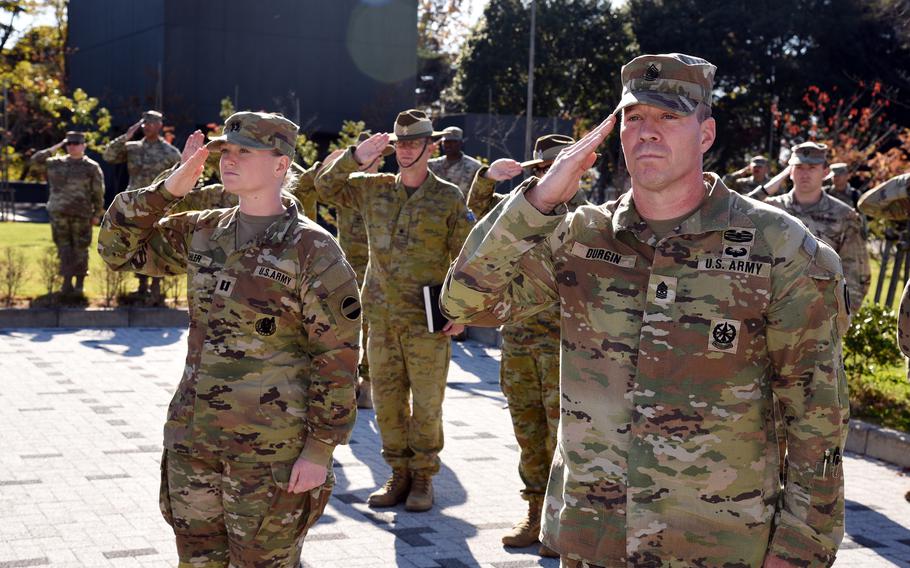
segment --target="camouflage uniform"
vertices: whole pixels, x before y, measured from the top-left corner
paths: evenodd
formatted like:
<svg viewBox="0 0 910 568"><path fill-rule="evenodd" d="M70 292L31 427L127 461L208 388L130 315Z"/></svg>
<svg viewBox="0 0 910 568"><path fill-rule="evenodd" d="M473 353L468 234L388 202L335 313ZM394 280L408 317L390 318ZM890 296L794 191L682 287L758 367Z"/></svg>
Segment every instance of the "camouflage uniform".
<svg viewBox="0 0 910 568"><path fill-rule="evenodd" d="M802 221L809 229L811 233L831 246L840 256L849 294L851 312L857 311L861 305L871 282L871 273L865 241L862 236L862 221L859 215L849 206L823 192L819 201L811 205L802 205L797 202L793 190L783 195L770 197L764 202L781 208Z"/></svg>
<svg viewBox="0 0 910 568"><path fill-rule="evenodd" d="M409 197L398 175L358 173L358 165L350 149L316 177L316 187L320 199L337 207L353 209L362 215L369 241L369 262L362 285L364 313L369 325L368 348L373 399L386 462L393 468L434 475L440 468L438 454L443 446L442 405L451 350L450 339L441 333L428 333L422 290L423 286L440 284L450 263L457 255L471 225L463 197L457 188L429 173L423 184Z"/></svg>
<svg viewBox="0 0 910 568"><path fill-rule="evenodd" d="M561 408L559 437L547 491L542 542L572 560L603 566L760 566L768 552L803 566L831 565L843 534L843 488L840 459L847 428L848 402L839 338L847 323L842 274L837 255L791 217L729 191L714 174L705 174L706 200L677 229L658 240L635 210L630 193L604 206L582 206L573 213L540 214L524 197L524 190L536 181L532 178L505 202L499 214L486 216L473 230L446 281L440 303L457 322L492 326L517 320L559 302L561 306ZM778 479L779 460L772 415L772 392L778 394L786 409L791 458L787 486L782 492ZM746 248L746 258L732 258L730 248Z"/></svg>
<svg viewBox="0 0 910 568"><path fill-rule="evenodd" d="M257 238L239 247L235 244L238 208L168 214L175 199L160 183L147 189L120 193L106 215L99 240L100 255L114 270L137 270L157 277L187 272L189 284L190 328L186 369L169 408L164 430L165 455L162 464L161 509L176 533L181 568L233 565L238 568L298 566L303 536L322 511L332 489L331 458L334 446L348 441L356 416L354 387L360 328L360 308L355 276L334 239L319 226L298 214L298 207L289 200L286 212ZM326 484L303 494L283 494L297 457L328 467Z"/></svg>
<svg viewBox="0 0 910 568"><path fill-rule="evenodd" d="M888 220L901 221L910 219L910 198L908 198L908 188L910 188L910 172L894 177L878 185L861 196L858 203L858 209L867 216Z"/></svg>
<svg viewBox="0 0 910 568"><path fill-rule="evenodd" d="M152 142L145 140L131 141L127 140L127 135L123 134L111 141L105 149L103 155L104 160L110 163L115 164L126 162L129 176L129 183L126 190L133 190L150 186L157 176L163 171L180 162L181 158L180 151L162 138Z"/></svg>
<svg viewBox="0 0 910 568"><path fill-rule="evenodd" d="M760 185L767 182L769 180L758 181L752 176L751 176L737 178L730 180L728 187L732 190L740 194L744 195L756 189Z"/></svg>
<svg viewBox="0 0 910 568"><path fill-rule="evenodd" d="M502 327L502 358L500 368L500 385L507 400L514 431L520 448L519 474L524 484L521 496L530 501L543 498L556 444L556 436L559 420L559 355L560 351L559 306L553 305L537 314L530 316L519 323ZM494 193L495 181L484 176L488 169L485 165L477 173L468 195L468 207L478 217L484 217L495 207L506 199L506 195ZM585 202L583 190L579 191L569 206L572 211Z"/></svg>
<svg viewBox="0 0 910 568"><path fill-rule="evenodd" d="M362 216L354 209L338 206L336 210L337 229L338 241L357 276L358 283L362 286L369 261L369 251L368 240L365 226ZM362 336L362 342L361 362L359 366L359 374L362 380L369 381L369 359L366 350L366 343L368 336L368 323L364 317Z"/></svg>
<svg viewBox="0 0 910 568"><path fill-rule="evenodd" d="M74 276L83 278L88 272L89 249L92 239L92 219L104 214L104 178L98 163L85 156L77 160L67 156L51 157L53 152L50 148L35 153L31 160L37 165L42 165L46 168L49 191L47 210L49 214L53 241L57 248L60 274L66 278Z"/></svg>
<svg viewBox="0 0 910 568"><path fill-rule="evenodd" d="M461 158L455 162L451 162L444 156L429 160L428 165L429 170L441 179L458 186L462 194L466 196L474 179L476 173L482 165L479 161L463 153Z"/></svg>

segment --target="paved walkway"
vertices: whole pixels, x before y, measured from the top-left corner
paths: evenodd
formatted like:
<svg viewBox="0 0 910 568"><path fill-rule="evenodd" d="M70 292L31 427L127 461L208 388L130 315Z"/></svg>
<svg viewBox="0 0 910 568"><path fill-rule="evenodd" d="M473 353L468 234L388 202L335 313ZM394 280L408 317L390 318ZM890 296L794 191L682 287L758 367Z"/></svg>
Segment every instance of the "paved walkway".
<svg viewBox="0 0 910 568"><path fill-rule="evenodd" d="M185 332L177 329L133 329L107 330L24 330L0 334L0 568L39 566L70 567L173 567L177 563L172 537L157 508L161 430L165 410L183 367ZM326 513L307 538L304 550L305 565L312 568L357 567L495 568L556 567L557 561L539 559L531 549L514 552L503 550L498 538L524 510L518 494L517 451L497 379L498 351L468 343L455 345L445 407L446 448L443 453L444 469L436 481L438 507L430 514L405 514L402 508L379 513L366 508L365 496L387 477L388 470L379 455L378 436L372 411L361 412L352 444L336 452L338 485ZM847 536L835 567L910 566L910 505L902 497L910 487L909 476L880 463L848 456L846 462Z"/></svg>

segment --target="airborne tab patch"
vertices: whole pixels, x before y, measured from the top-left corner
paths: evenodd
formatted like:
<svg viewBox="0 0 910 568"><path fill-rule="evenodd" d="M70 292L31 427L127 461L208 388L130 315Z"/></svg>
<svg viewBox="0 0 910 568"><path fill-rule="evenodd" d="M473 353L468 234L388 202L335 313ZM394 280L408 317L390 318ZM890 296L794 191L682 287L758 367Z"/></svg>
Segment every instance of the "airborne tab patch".
<svg viewBox="0 0 910 568"><path fill-rule="evenodd" d="M737 273L765 278L770 277L770 264L743 259L727 258L705 257L698 260L698 270L703 271L720 271Z"/></svg>
<svg viewBox="0 0 910 568"><path fill-rule="evenodd" d="M289 275L274 268L263 265L258 265L254 272L255 276L268 279L279 283L289 288L293 288L295 285L295 279Z"/></svg>
<svg viewBox="0 0 910 568"><path fill-rule="evenodd" d="M608 263L625 268L635 268L636 258L634 255L624 255L602 248L594 248L575 242L572 248L572 254L587 260L594 260Z"/></svg>

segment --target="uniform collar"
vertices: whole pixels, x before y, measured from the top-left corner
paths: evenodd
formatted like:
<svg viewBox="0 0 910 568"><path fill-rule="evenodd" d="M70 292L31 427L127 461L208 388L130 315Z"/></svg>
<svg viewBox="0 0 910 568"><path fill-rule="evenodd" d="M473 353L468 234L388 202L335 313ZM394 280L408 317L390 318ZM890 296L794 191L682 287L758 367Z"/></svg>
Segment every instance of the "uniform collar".
<svg viewBox="0 0 910 568"><path fill-rule="evenodd" d="M427 172L428 175L422 183L408 199L415 198L423 192L427 192L434 188L439 182L439 178L434 173L428 169ZM397 188L407 196L407 192L401 178L401 174L397 173L395 177L396 188Z"/></svg>
<svg viewBox="0 0 910 568"><path fill-rule="evenodd" d="M285 237L290 228L296 224L299 212L295 201L282 194L282 202L286 209L284 215L278 220L272 223L266 230L257 240L261 242L281 242ZM239 206L235 206L221 219L212 234L212 239L220 241L223 238L229 237L230 239L234 238L239 209Z"/></svg>
<svg viewBox="0 0 910 568"><path fill-rule="evenodd" d="M825 211L831 208L832 200L836 198L830 196L826 191L822 191L820 199L816 203L809 205L805 205L798 202L795 196L795 190L791 190L782 197L782 200L788 208L802 212L818 212Z"/></svg>
<svg viewBox="0 0 910 568"><path fill-rule="evenodd" d="M715 173L705 172L703 178L707 193L698 209L685 219L677 230L669 233L666 237L688 234L699 234L726 229L730 226L730 212L732 193ZM627 191L620 197L612 219L613 234L623 231L630 231L641 241L652 246L657 245L657 239L646 222L640 216L635 208L632 198L632 191Z"/></svg>

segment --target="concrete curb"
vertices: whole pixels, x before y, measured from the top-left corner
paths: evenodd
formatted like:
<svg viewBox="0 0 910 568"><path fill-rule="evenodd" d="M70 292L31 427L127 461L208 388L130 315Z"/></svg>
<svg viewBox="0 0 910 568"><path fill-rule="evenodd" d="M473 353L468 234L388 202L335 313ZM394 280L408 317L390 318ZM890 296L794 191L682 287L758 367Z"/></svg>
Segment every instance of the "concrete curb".
<svg viewBox="0 0 910 568"><path fill-rule="evenodd" d="M895 430L881 427L855 419L851 419L846 446L846 450L857 454L881 460L902 467L910 468L910 434Z"/></svg>
<svg viewBox="0 0 910 568"><path fill-rule="evenodd" d="M53 308L23 309L0 309L0 329L43 328L109 328L132 327L188 327L189 319L187 310L183 309L130 307L132 308L102 309Z"/></svg>

